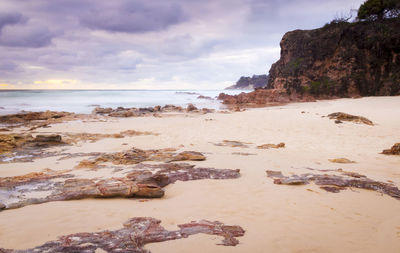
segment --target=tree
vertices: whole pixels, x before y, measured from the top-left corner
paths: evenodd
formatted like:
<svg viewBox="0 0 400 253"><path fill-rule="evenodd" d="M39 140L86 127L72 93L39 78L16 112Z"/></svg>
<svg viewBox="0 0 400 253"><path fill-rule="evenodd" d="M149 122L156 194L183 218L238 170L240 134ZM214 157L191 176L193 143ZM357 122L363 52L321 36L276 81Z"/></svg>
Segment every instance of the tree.
<svg viewBox="0 0 400 253"><path fill-rule="evenodd" d="M365 19L370 20L381 20L385 18L392 18L399 17L400 15L400 1L398 0L368 0L362 4L359 9L357 18L361 20Z"/></svg>

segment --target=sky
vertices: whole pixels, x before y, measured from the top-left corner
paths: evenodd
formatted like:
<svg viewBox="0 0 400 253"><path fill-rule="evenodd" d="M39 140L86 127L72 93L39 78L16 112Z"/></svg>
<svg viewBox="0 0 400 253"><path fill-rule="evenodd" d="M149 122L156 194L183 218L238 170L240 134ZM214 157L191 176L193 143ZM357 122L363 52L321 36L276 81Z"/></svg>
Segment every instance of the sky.
<svg viewBox="0 0 400 253"><path fill-rule="evenodd" d="M297 29L312 29L320 27L334 19L347 16L351 9L357 9L364 0L164 0L0 0L0 89L221 89L233 84L242 76L250 76L254 74L267 74L271 65L279 59L280 51L279 43L285 32Z"/></svg>

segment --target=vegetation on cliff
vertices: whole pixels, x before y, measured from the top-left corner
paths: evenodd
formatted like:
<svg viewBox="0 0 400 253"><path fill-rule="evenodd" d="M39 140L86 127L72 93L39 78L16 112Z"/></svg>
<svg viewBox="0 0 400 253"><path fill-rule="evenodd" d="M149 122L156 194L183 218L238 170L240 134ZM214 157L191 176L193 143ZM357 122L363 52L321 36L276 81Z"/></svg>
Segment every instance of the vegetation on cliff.
<svg viewBox="0 0 400 253"><path fill-rule="evenodd" d="M254 75L251 77L247 77L243 76L235 83L237 84L228 87L225 89L250 89L263 88L267 86L268 80L268 75L264 75L266 74L262 75Z"/></svg>

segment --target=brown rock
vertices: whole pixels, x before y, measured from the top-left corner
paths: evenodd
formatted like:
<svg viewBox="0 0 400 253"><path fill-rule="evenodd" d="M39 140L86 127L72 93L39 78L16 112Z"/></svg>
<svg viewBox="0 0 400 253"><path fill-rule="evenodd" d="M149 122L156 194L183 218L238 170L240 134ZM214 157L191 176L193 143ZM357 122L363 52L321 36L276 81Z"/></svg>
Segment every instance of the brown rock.
<svg viewBox="0 0 400 253"><path fill-rule="evenodd" d="M277 171L267 171L267 176L273 179L274 184L299 185L297 184L308 184L311 182L315 182L315 184L320 186L320 188L330 192L338 193L341 190L347 189L351 187L363 189L376 191L390 196L396 199L400 200L400 191L397 187L392 184L377 181L370 179L363 175L357 174L359 173L347 172L343 173L346 177L334 175L328 175L308 174L310 173L299 175L283 176L281 172Z"/></svg>
<svg viewBox="0 0 400 253"><path fill-rule="evenodd" d="M351 163L355 163L355 161L352 161L346 158L336 158L334 159L328 159L330 162L335 163L340 163L344 164Z"/></svg>
<svg viewBox="0 0 400 253"><path fill-rule="evenodd" d="M187 108L186 109L187 113L188 112L194 111L199 109L192 104L188 104Z"/></svg>
<svg viewBox="0 0 400 253"><path fill-rule="evenodd" d="M169 231L160 226L161 220L145 217L133 218L124 223L122 229L110 231L109 230L91 233L80 233L63 236L54 241L48 242L40 246L22 251L27 253L40 252L94 252L100 249L107 252L127 252L148 253L149 251L143 248L146 244L186 238L199 233L223 237L223 242L217 245L232 246L236 246L239 242L236 238L244 235L245 231L239 226L229 226L217 221L212 222L204 220L198 222L194 222L178 225L179 230ZM21 252L18 250L8 250L0 248L0 252Z"/></svg>
<svg viewBox="0 0 400 253"><path fill-rule="evenodd" d="M400 143L398 143L394 144L391 148L392 149L387 149L382 151L382 154L389 155L400 155Z"/></svg>
<svg viewBox="0 0 400 253"><path fill-rule="evenodd" d="M274 149L279 148L283 148L285 147L285 143L282 142L278 144L265 144L257 146L257 149L265 149L276 148Z"/></svg>
<svg viewBox="0 0 400 253"><path fill-rule="evenodd" d="M373 122L366 118L365 117L352 115L346 113L340 112L335 112L337 113L332 113L327 116L331 119L335 119L341 121L348 121L356 123L360 123L368 125L374 125Z"/></svg>

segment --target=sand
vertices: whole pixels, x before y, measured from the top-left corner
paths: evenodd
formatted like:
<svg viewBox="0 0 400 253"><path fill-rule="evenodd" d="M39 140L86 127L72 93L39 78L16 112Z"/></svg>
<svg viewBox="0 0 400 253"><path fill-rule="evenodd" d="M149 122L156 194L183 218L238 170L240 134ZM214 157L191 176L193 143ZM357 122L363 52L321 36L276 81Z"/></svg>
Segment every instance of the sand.
<svg viewBox="0 0 400 253"><path fill-rule="evenodd" d="M241 170L241 178L229 180L205 180L180 182L167 186L165 197L144 202L134 199L92 199L73 201L53 202L0 212L0 247L22 249L40 245L61 235L79 232L90 232L120 228L123 222L132 217L147 216L162 220L162 225L168 229L177 229L175 225L203 219L241 226L247 231L244 237L239 237L240 244L235 247L218 246L220 237L205 235L196 235L186 239L150 244L145 247L153 252L398 252L400 247L400 201L373 191L358 189L345 190L339 193L328 193L313 184L302 186L291 186L275 185L266 175L265 170L278 170L287 175L311 172L305 168L324 169L342 169L363 174L374 180L385 181L390 180L400 187L400 157L378 154L400 140L400 97L367 97L358 99L344 99L292 104L284 106L252 109L228 114L218 113L202 115L186 114L174 115L158 118L151 117L118 119L107 122L68 122L37 130L44 133L67 132L117 133L126 130L151 131L160 135L136 136L119 139L104 139L94 143L81 143L77 146L65 148L67 152L113 152L126 150L131 147L143 149L170 148L203 152L207 157L207 161L190 163L205 167ZM14 176L49 168L57 170L70 169L84 158L76 158L59 161L53 157L27 163L0 164L0 176ZM343 112L366 117L374 122L374 126L350 123L336 124L325 116L334 112ZM213 144L224 140L232 140L250 143L248 148L217 146ZM287 147L278 149L256 149L258 145L284 142ZM330 163L327 159L346 157L357 163L345 164ZM252 153L248 156L231 154L235 152Z"/></svg>

